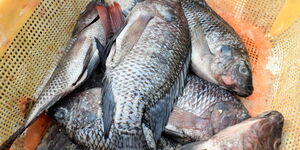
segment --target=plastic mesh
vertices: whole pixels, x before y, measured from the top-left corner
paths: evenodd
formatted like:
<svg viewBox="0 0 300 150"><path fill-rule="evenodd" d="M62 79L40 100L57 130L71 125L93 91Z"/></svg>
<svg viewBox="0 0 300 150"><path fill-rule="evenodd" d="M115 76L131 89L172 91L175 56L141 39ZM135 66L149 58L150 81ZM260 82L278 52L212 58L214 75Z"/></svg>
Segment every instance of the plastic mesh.
<svg viewBox="0 0 300 150"><path fill-rule="evenodd" d="M273 109L280 111L285 117L285 123L281 149L288 150L295 150L300 149L300 102L298 101L300 93L300 20L299 18L276 36L270 33L275 22L287 2L283 0L207 0L208 4L230 24L238 33L242 38L248 50L251 57L250 61L252 65L255 91L252 96L243 101L250 113L254 116L263 111ZM43 0L38 6L30 18L22 28L8 48L0 59L0 144L25 120L19 111L20 99L27 97L35 100L60 59L64 51L64 47L69 37L77 17L89 0L70 0L66 1L62 0ZM17 142L16 147L20 147L23 144L21 139Z"/></svg>
<svg viewBox="0 0 300 150"><path fill-rule="evenodd" d="M16 129L20 125L23 123L24 119L19 110L20 99L26 97L30 99L36 99L42 88L53 71L64 52L64 47L70 36L77 19L77 18L86 5L88 0L73 1L57 0L43 0L37 7L32 15L26 22L12 42L1 57L0 62L0 139L0 143L7 139ZM16 145L22 145L22 140L19 140Z"/></svg>

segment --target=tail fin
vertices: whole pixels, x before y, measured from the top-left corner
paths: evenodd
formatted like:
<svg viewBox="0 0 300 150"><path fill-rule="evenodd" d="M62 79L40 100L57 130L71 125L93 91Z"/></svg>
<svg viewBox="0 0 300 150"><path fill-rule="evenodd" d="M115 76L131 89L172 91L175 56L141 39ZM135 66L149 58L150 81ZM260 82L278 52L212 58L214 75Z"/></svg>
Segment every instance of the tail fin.
<svg viewBox="0 0 300 150"><path fill-rule="evenodd" d="M107 40L111 38L114 34L122 25L124 23L125 17L123 16L121 8L117 2L116 4L116 2L109 6L103 2L100 2L96 7L96 9L103 25L104 25L104 29L106 33L106 38Z"/></svg>
<svg viewBox="0 0 300 150"><path fill-rule="evenodd" d="M23 125L12 135L3 143L2 144L0 147L0 150L9 150L14 141L24 132L29 125L30 125L32 124L25 125L25 124Z"/></svg>

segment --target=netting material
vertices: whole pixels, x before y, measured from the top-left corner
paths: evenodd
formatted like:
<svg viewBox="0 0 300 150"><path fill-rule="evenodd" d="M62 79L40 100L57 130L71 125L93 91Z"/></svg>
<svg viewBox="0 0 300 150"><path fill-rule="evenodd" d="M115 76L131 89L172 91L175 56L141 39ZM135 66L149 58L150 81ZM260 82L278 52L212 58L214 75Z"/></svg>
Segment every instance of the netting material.
<svg viewBox="0 0 300 150"><path fill-rule="evenodd" d="M285 117L285 122L281 149L294 150L300 149L300 102L297 100L300 94L300 20L294 23L286 30L277 36L272 36L269 33L286 0L266 0L262 1L258 0L208 0L209 5L231 24L241 36L246 45L251 57L251 62L254 73L254 88L256 89L253 96L244 101L252 114L255 115L262 111L269 109L274 109L280 111ZM89 0L83 0L79 1L73 0L66 1L62 0L43 0L39 5L0 59L0 143L2 143L19 125L23 123L24 119L19 110L19 99L25 97L32 99L36 99L42 88L54 69L63 54L65 45L69 37L77 17ZM21 147L23 140L18 140L16 147Z"/></svg>
<svg viewBox="0 0 300 150"><path fill-rule="evenodd" d="M19 125L23 123L24 119L19 110L19 98L28 97L31 99L36 99L42 88L53 71L64 52L64 46L69 38L77 18L89 0L73 1L55 0L43 0L38 6L34 12L25 24L4 53L0 60L0 131L0 143L7 139L16 129ZM16 145L21 145L23 140L19 140Z"/></svg>

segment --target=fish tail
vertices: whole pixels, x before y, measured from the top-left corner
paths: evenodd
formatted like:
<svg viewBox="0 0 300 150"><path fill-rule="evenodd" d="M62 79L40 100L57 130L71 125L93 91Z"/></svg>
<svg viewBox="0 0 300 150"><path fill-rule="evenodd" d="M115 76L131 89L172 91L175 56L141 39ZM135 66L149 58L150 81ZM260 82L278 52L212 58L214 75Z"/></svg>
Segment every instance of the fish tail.
<svg viewBox="0 0 300 150"><path fill-rule="evenodd" d="M2 144L0 147L0 150L9 150L13 143L25 130L30 124L28 125L23 125L12 135L3 143Z"/></svg>
<svg viewBox="0 0 300 150"><path fill-rule="evenodd" d="M115 2L111 5L108 5L104 2L100 2L96 7L96 9L103 25L104 25L105 35L106 35L106 39L109 40L119 28L123 25L125 18L122 12L121 8L119 4Z"/></svg>

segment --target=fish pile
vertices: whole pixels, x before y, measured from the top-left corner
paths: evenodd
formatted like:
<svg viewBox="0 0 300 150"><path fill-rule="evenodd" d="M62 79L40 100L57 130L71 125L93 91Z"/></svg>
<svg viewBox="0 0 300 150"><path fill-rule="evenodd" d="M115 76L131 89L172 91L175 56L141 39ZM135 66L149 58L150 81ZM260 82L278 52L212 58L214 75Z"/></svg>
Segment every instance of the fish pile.
<svg viewBox="0 0 300 150"><path fill-rule="evenodd" d="M35 103L24 124L6 141L1 145L0 150L10 147L14 140L44 112L54 119L56 124L50 128L37 148L38 150L77 149L94 150L98 149L127 150L158 149L167 150L171 149L224 150L274 150L279 148L283 122L283 117L279 112L273 111L266 112L254 118L250 117L246 109L240 101L237 96L246 97L252 94L253 89L251 68L247 51L241 39L233 29L202 0L107 0L105 1L91 1L79 18L67 47L65 57L59 64Z"/></svg>

